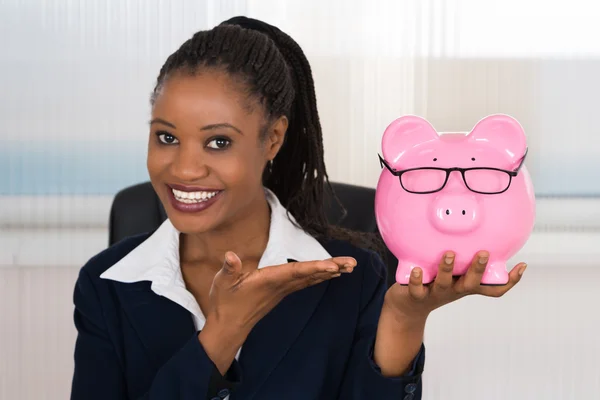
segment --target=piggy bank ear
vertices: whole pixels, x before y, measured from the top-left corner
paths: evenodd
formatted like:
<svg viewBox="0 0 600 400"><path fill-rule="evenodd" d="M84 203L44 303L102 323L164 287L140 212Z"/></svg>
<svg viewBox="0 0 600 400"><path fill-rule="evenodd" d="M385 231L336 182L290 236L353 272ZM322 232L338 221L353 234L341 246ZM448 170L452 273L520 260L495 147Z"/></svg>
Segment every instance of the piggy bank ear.
<svg viewBox="0 0 600 400"><path fill-rule="evenodd" d="M478 142L485 142L489 143L500 150L513 161L520 159L524 154L527 146L525 133L518 121L508 115L496 114L487 117L478 122L469 135L469 139Z"/></svg>
<svg viewBox="0 0 600 400"><path fill-rule="evenodd" d="M382 150L384 159L392 164L398 160L405 152L417 145L434 140L439 140L439 135L428 121L418 116L403 116L392 122L385 130L382 140Z"/></svg>

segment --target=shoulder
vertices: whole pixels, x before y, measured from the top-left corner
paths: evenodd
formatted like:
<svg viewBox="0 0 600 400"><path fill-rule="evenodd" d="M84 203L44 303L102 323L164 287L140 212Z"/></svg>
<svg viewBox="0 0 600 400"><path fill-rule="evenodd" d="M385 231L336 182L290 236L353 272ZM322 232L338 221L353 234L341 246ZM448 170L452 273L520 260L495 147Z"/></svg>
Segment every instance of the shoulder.
<svg viewBox="0 0 600 400"><path fill-rule="evenodd" d="M87 275L92 279L99 278L102 273L115 264L145 241L151 234L151 232L128 237L116 243L94 256L81 268L80 275Z"/></svg>
<svg viewBox="0 0 600 400"><path fill-rule="evenodd" d="M93 257L80 269L78 277L75 283L73 295L73 301L76 310L75 315L75 322L78 329L82 327L85 321L94 321L93 324L99 326L103 324L106 309L112 307L114 297L107 280L100 278L101 274L119 261L146 240L151 234L142 234L126 238L101 252Z"/></svg>

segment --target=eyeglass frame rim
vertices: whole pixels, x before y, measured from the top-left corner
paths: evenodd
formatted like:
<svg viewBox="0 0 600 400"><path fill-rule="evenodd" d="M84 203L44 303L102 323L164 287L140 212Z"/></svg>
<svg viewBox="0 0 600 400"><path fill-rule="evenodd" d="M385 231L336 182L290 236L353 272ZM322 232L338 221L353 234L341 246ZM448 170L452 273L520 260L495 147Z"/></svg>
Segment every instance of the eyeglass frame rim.
<svg viewBox="0 0 600 400"><path fill-rule="evenodd" d="M513 171L492 167L472 167L466 168L454 167L450 168L432 167L418 167L395 171L379 153L378 155L381 168L385 167L390 173L398 178L403 189L409 193L416 194L429 194L441 191L447 185L451 172L460 172L466 187L472 192L485 195L492 195L501 194L507 191L510 187L513 178L517 176L524 164L528 152L528 148L527 146L518 166ZM470 188L465 177L465 172L470 171L471 170L492 170L507 173L509 176L509 182L506 188L499 192L483 192L474 190ZM445 180L442 186L438 190L423 192L415 192L406 189L402 183L401 176L407 172L414 171L416 170L434 170L443 171L447 174Z"/></svg>

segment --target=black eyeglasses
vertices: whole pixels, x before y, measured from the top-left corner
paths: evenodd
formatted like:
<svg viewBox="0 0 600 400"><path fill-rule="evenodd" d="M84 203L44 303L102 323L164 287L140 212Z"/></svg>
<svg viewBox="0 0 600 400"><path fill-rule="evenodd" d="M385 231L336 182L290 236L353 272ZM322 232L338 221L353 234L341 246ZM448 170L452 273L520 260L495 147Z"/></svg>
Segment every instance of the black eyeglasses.
<svg viewBox="0 0 600 400"><path fill-rule="evenodd" d="M401 185L404 190L410 193L419 194L428 194L440 191L444 188L448 181L450 174L455 171L459 171L466 186L470 191L481 194L500 194L506 191L510 186L513 177L517 176L524 163L528 151L527 147L523 156L517 168L511 171L496 168L486 167L462 168L445 168L429 167L413 168L404 170L396 171L380 156L379 157L382 169L385 166L393 175L398 177Z"/></svg>

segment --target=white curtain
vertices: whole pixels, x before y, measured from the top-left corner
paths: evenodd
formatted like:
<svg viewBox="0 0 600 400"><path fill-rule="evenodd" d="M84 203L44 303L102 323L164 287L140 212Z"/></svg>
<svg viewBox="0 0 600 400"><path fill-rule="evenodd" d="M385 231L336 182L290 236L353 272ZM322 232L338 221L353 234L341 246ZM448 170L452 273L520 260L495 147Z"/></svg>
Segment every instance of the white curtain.
<svg viewBox="0 0 600 400"><path fill-rule="evenodd" d="M374 187L380 171L376 156L385 126L398 115L413 113L427 117L441 131L470 129L481 117L494 112L507 112L520 120L529 136L530 148L528 163L539 196L600 196L600 147L595 120L596 94L600 90L598 26L594 21L600 13L592 0L544 2L452 0L308 1L251 0L245 1L128 1L6 0L1 3L0 26L3 41L0 109L6 135L0 150L0 167L9 173L0 174L1 221L8 223L65 223L103 225L106 207L84 205L104 195L106 203L122 187L147 179L144 163L149 109L147 101L158 71L167 56L197 30L208 28L234 15L250 15L281 27L300 43L312 64L325 140L327 166L334 180ZM80 204L86 210L84 221L65 212ZM52 202L28 201L25 196L59 196Z"/></svg>

